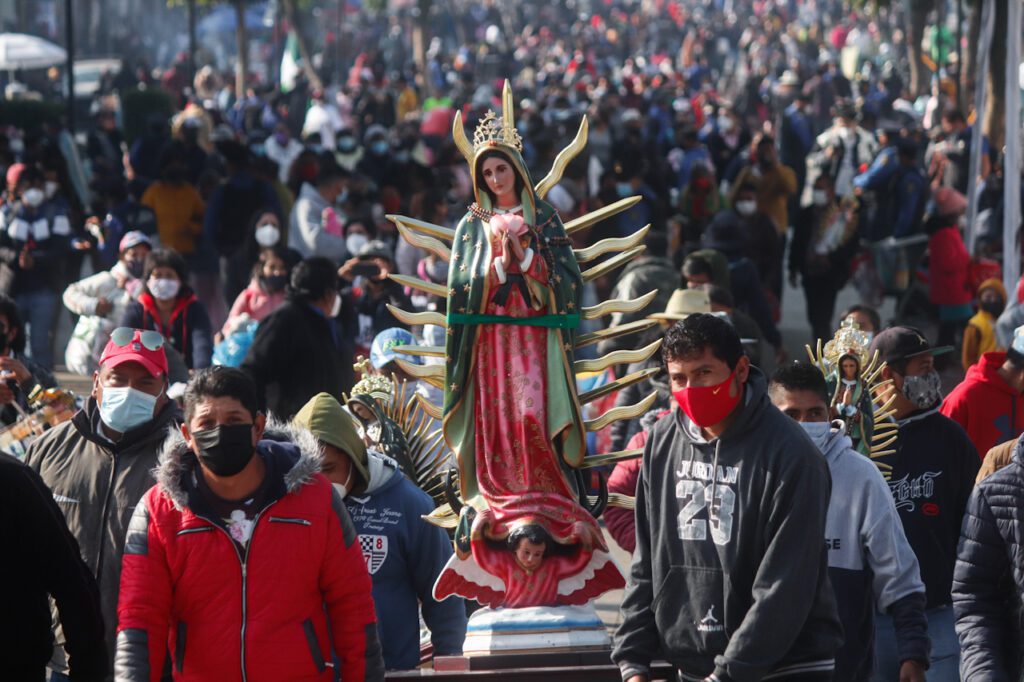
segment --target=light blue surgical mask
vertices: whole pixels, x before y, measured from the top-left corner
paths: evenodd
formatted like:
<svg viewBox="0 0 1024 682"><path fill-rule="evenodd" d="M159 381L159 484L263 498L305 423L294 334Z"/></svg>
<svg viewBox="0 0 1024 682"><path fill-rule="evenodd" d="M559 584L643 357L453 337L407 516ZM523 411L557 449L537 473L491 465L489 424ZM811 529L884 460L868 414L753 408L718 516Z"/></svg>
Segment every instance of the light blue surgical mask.
<svg viewBox="0 0 1024 682"><path fill-rule="evenodd" d="M158 396L154 396L130 387L111 387L103 389L99 410L102 422L115 431L125 433L146 423L153 419Z"/></svg>
<svg viewBox="0 0 1024 682"><path fill-rule="evenodd" d="M630 196L633 193L632 184L628 182L620 182L616 184L616 186L618 195L623 198Z"/></svg>
<svg viewBox="0 0 1024 682"><path fill-rule="evenodd" d="M376 155L381 156L385 154L389 151L390 147L389 143L385 140L380 140L370 143L370 150Z"/></svg>
<svg viewBox="0 0 1024 682"><path fill-rule="evenodd" d="M831 430L831 423L827 421L821 422L799 422L799 424L814 443L818 450L824 452Z"/></svg>

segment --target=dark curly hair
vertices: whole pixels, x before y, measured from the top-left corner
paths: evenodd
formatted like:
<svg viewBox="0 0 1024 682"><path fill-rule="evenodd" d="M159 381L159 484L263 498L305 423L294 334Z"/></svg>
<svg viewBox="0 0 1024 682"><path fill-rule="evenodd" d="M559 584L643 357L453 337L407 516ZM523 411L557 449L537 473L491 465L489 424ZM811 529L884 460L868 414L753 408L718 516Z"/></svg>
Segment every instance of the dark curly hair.
<svg viewBox="0 0 1024 682"><path fill-rule="evenodd" d="M676 360L692 358L701 355L705 349L710 350L713 356L727 364L733 370L744 353L740 338L734 328L727 320L712 314L701 313L690 316L672 326L666 334L662 346L662 356L665 363Z"/></svg>

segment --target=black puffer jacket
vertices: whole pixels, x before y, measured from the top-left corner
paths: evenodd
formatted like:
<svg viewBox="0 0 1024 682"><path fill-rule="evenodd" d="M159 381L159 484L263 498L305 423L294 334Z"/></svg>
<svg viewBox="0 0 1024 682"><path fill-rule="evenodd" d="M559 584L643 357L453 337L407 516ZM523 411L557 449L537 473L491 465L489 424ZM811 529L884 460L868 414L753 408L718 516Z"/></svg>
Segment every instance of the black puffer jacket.
<svg viewBox="0 0 1024 682"><path fill-rule="evenodd" d="M956 630L962 650L961 673L964 681L1007 682L1019 680L1022 668L1020 643L1021 623L1020 599L1024 591L1024 463L1023 436L1015 445L1012 463L983 480L973 491L964 516L952 591L953 604L956 616Z"/></svg>

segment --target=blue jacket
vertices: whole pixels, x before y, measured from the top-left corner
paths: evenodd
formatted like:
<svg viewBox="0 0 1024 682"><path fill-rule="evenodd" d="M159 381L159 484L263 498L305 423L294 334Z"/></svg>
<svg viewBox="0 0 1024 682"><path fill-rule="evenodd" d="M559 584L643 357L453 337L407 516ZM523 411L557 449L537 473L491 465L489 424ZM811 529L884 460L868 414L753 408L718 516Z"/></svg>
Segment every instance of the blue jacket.
<svg viewBox="0 0 1024 682"><path fill-rule="evenodd" d="M928 183L916 167L903 166L899 163L898 150L894 145L882 150L865 173L859 175L852 180L855 187L876 192L878 196L878 205L873 223L866 238L871 242L890 236L904 237L916 232L923 209Z"/></svg>
<svg viewBox="0 0 1024 682"><path fill-rule="evenodd" d="M972 492L963 520L954 575L952 595L956 619L956 629L962 651L961 670L964 680L984 680L994 682L1007 682L1020 679L1021 623L1020 597L1024 592L1024 565L1021 561L1021 510L1024 504L1024 454L1020 438L1014 447L1011 463L983 480Z"/></svg>
<svg viewBox="0 0 1024 682"><path fill-rule="evenodd" d="M393 461L371 452L369 456L370 482L367 492L360 495L347 495L345 502L360 537L360 543L373 583L373 594L386 668L390 670L413 669L419 664L420 631L418 608L430 632L435 655L461 655L467 624L463 600L454 596L439 603L432 598L433 583L454 551L445 530L429 524L420 517L434 511L433 501L400 471Z"/></svg>
<svg viewBox="0 0 1024 682"><path fill-rule="evenodd" d="M815 142L811 121L805 112L798 109L796 105L792 103L785 111L783 119L781 141L781 160L783 164L795 169L806 167L806 158L813 149Z"/></svg>

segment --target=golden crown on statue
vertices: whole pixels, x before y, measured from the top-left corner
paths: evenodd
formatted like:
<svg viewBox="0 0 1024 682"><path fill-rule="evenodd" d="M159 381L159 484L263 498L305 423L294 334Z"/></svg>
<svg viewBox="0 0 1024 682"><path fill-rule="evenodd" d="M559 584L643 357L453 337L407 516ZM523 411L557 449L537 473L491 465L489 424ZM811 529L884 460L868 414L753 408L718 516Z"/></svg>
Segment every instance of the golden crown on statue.
<svg viewBox="0 0 1024 682"><path fill-rule="evenodd" d="M394 389L394 385L391 379L381 375L373 374L370 360L360 355L353 367L358 372L362 372L363 378L352 387L351 396L367 395L382 402L390 402Z"/></svg>
<svg viewBox="0 0 1024 682"><path fill-rule="evenodd" d="M852 317L845 318L832 339L825 344L823 358L831 369L837 368L841 358L848 355L854 357L863 370L869 359L869 349L871 337L868 333L861 331L859 325Z"/></svg>
<svg viewBox="0 0 1024 682"><path fill-rule="evenodd" d="M512 148L521 153L523 149L521 136L515 128L506 124L504 119L498 117L494 111L489 111L481 120L474 133L473 142L474 151L478 151L484 147L490 147L498 145L504 145Z"/></svg>

